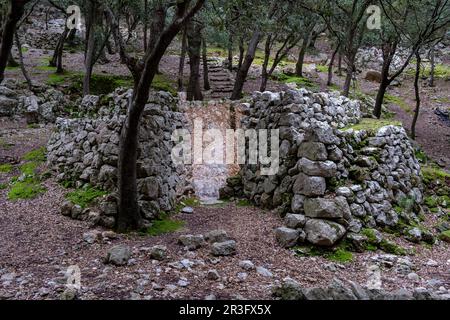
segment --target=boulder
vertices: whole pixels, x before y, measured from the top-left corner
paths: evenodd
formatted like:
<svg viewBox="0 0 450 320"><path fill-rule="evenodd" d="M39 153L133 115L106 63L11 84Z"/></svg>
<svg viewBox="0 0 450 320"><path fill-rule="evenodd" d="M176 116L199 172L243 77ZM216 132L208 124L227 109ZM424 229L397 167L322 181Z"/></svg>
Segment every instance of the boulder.
<svg viewBox="0 0 450 320"><path fill-rule="evenodd" d="M341 225L332 221L316 219L311 219L306 222L304 229L306 233L306 237L307 241L315 245L322 246L332 246L344 236L346 232L345 228Z"/></svg>
<svg viewBox="0 0 450 320"><path fill-rule="evenodd" d="M306 217L314 218L331 219L336 219L347 218L351 216L350 208L345 198L343 197L338 197L334 199L320 198L309 198L305 200L304 208Z"/></svg>
<svg viewBox="0 0 450 320"><path fill-rule="evenodd" d="M364 78L365 80L374 82L381 83L382 77L381 73L377 71L373 70L368 70L365 75Z"/></svg>
<svg viewBox="0 0 450 320"><path fill-rule="evenodd" d="M303 228L306 222L306 218L304 215L300 214L287 214L284 221L285 221L285 224L288 228L295 229Z"/></svg>
<svg viewBox="0 0 450 320"><path fill-rule="evenodd" d="M300 173L297 177L294 184L293 189L294 194L298 194L306 196L324 196L326 189L326 182L325 178L321 177L311 177L304 174Z"/></svg>
<svg viewBox="0 0 450 320"><path fill-rule="evenodd" d="M111 248L108 252L106 258L106 263L110 263L117 266L122 266L127 264L129 259L131 258L131 251L130 247L123 245L119 245Z"/></svg>
<svg viewBox="0 0 450 320"><path fill-rule="evenodd" d="M234 255L236 252L236 242L233 240L229 240L224 242L219 242L213 243L211 247L211 251L212 255L217 256L227 256Z"/></svg>
<svg viewBox="0 0 450 320"><path fill-rule="evenodd" d="M275 234L277 242L283 247L285 248L289 248L294 247L297 243L299 239L300 235L300 230L292 229L284 227L280 227L275 230Z"/></svg>
<svg viewBox="0 0 450 320"><path fill-rule="evenodd" d="M189 250L192 251L198 249L204 245L205 243L204 236L202 235L181 235L178 240L178 242Z"/></svg>

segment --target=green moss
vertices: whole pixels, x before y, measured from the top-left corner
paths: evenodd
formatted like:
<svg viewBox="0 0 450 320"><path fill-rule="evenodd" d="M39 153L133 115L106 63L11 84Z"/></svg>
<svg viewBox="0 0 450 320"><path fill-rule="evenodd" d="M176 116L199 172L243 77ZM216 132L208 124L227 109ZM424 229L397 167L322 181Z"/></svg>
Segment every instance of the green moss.
<svg viewBox="0 0 450 320"><path fill-rule="evenodd" d="M41 148L31 151L27 153L23 156L23 159L27 161L32 161L40 163L45 162L46 158L46 149L45 147L41 147Z"/></svg>
<svg viewBox="0 0 450 320"><path fill-rule="evenodd" d="M283 74L277 76L276 80L286 84L293 83L297 85L299 87L303 87L313 91L317 91L319 89L319 85L309 79L302 77L294 76Z"/></svg>
<svg viewBox="0 0 450 320"><path fill-rule="evenodd" d="M423 166L422 169L422 174L424 181L426 184L433 183L438 181L443 184L445 184L445 180L450 178L450 173L447 172L435 166Z"/></svg>
<svg viewBox="0 0 450 320"><path fill-rule="evenodd" d="M55 67L53 67L48 65L44 65L42 66L38 66L37 69L43 71L56 72L57 68Z"/></svg>
<svg viewBox="0 0 450 320"><path fill-rule="evenodd" d="M47 190L37 182L33 181L18 181L13 183L11 189L8 194L8 200L14 201L22 199L32 199L36 198L39 194L43 193Z"/></svg>
<svg viewBox="0 0 450 320"><path fill-rule="evenodd" d="M153 223L151 227L147 229L146 233L151 236L156 236L168 233L174 232L184 227L185 223L182 221L177 220L173 220L167 217L163 217L162 219L153 221Z"/></svg>
<svg viewBox="0 0 450 320"><path fill-rule="evenodd" d="M385 103L389 104L393 104L398 106L403 110L408 113L411 114L413 113L413 110L411 106L400 97L388 94L385 94L384 101Z"/></svg>
<svg viewBox="0 0 450 320"><path fill-rule="evenodd" d="M324 65L318 65L317 64L316 69L318 72L327 73L328 71L328 66Z"/></svg>
<svg viewBox="0 0 450 320"><path fill-rule="evenodd" d="M161 91L165 91L170 93L174 96L177 96L177 90L174 82L170 80L165 76L160 74L156 74L154 78L151 86L154 90Z"/></svg>
<svg viewBox="0 0 450 320"><path fill-rule="evenodd" d="M80 207L85 208L91 204L94 200L107 194L107 192L98 189L90 186L87 186L87 187L71 192L66 195L66 198L74 204L77 205L82 206Z"/></svg>
<svg viewBox="0 0 450 320"><path fill-rule="evenodd" d="M342 129L344 131L352 129L356 131L364 130L376 132L383 127L391 125L396 126L402 126L402 123L398 121L373 119L365 118L360 121L360 123L346 127Z"/></svg>
<svg viewBox="0 0 450 320"><path fill-rule="evenodd" d="M368 229L366 228L361 231L362 234L367 237L369 243L377 243L377 239L375 234L375 230L373 229Z"/></svg>
<svg viewBox="0 0 450 320"><path fill-rule="evenodd" d="M248 207L253 206L252 202L250 200L246 199L239 199L238 201L237 199L236 206L241 207Z"/></svg>
<svg viewBox="0 0 450 320"><path fill-rule="evenodd" d="M21 173L27 176L34 176L36 173L36 171L39 166L39 164L35 162L27 162L29 163L22 164L19 169Z"/></svg>
<svg viewBox="0 0 450 320"><path fill-rule="evenodd" d="M370 251L374 252L378 250L378 247L370 243L368 243L365 248L368 251Z"/></svg>
<svg viewBox="0 0 450 320"><path fill-rule="evenodd" d="M14 71L19 70L20 67L18 66L11 67L9 66L4 69L7 71Z"/></svg>
<svg viewBox="0 0 450 320"><path fill-rule="evenodd" d="M345 263L351 262L353 259L353 254L345 249L343 248L338 248L337 250L325 256L328 258L328 259L336 262Z"/></svg>
<svg viewBox="0 0 450 320"><path fill-rule="evenodd" d="M0 173L9 173L13 170L13 166L10 164L2 164L4 165L0 165Z"/></svg>
<svg viewBox="0 0 450 320"><path fill-rule="evenodd" d="M401 247L390 241L383 239L385 240L382 240L379 246L384 252L397 255L406 255L407 253L405 249Z"/></svg>
<svg viewBox="0 0 450 320"><path fill-rule="evenodd" d="M441 232L440 236L439 234L439 239L443 241L448 242L450 243L450 230L446 230L448 231Z"/></svg>
<svg viewBox="0 0 450 320"><path fill-rule="evenodd" d="M52 86L58 86L64 84L66 84L68 81L68 73L58 74L53 73L48 75L48 79L46 83L47 85Z"/></svg>

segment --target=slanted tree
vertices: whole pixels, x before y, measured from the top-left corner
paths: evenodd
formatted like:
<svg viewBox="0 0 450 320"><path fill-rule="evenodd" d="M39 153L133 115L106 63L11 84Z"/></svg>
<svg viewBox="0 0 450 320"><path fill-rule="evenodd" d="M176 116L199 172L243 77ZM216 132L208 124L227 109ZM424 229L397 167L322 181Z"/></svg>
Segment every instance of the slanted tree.
<svg viewBox="0 0 450 320"><path fill-rule="evenodd" d="M3 26L3 30L1 38L0 57L0 83L2 83L4 79L4 74L13 44L17 24L20 20L24 14L25 6L30 0L9 0L9 10L7 15L6 20Z"/></svg>
<svg viewBox="0 0 450 320"><path fill-rule="evenodd" d="M191 6L191 1L187 0L176 1L175 10L172 20L164 29L161 33L153 49L147 49L143 59L132 57L128 54L119 30L119 25L115 15L111 8L107 8L107 13L109 22L120 51L121 61L126 64L133 76L135 84L133 93L128 110L125 122L122 129L120 140L119 163L119 206L118 214L116 218L116 227L117 231L122 232L139 229L141 226L141 217L138 202L136 171L139 123L145 106L148 100L151 84L156 74L161 59L174 38L188 21L198 12L203 5L205 0L197 0Z"/></svg>
<svg viewBox="0 0 450 320"><path fill-rule="evenodd" d="M201 50L202 39L201 36L203 28L203 24L197 19L193 19L187 24L188 53L189 59L190 73L189 82L187 90L187 99L190 101L198 100L203 100L202 90L200 84L200 72Z"/></svg>

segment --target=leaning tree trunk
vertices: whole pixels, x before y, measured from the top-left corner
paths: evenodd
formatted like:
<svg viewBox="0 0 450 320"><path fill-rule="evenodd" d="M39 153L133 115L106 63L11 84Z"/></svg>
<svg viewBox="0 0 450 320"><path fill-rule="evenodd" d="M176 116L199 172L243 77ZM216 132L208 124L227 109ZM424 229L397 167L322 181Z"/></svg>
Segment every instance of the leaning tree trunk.
<svg viewBox="0 0 450 320"><path fill-rule="evenodd" d="M18 51L19 58L21 70L23 75L26 80L28 88L31 91L33 91L33 87L32 82L27 71L25 66L22 52L22 48L19 37L19 36L16 30L15 35L15 40Z"/></svg>
<svg viewBox="0 0 450 320"><path fill-rule="evenodd" d="M344 83L343 94L346 97L348 97L350 93L351 84L355 70L355 54L351 54L346 56L347 59L346 78Z"/></svg>
<svg viewBox="0 0 450 320"><path fill-rule="evenodd" d="M245 52L244 44L243 39L244 38L240 38L239 45L239 54L238 65L237 70L240 70L242 66L244 58Z"/></svg>
<svg viewBox="0 0 450 320"><path fill-rule="evenodd" d="M421 59L420 55L417 50L416 57L416 68L414 84L416 101L416 105L413 119L411 127L411 138L414 139L416 138L416 126L418 119L420 110L421 102L419 86L420 71Z"/></svg>
<svg viewBox="0 0 450 320"><path fill-rule="evenodd" d="M243 88L250 68L253 62L256 52L257 46L261 38L261 33L258 29L257 31L255 31L249 44L245 58L242 64L237 73L236 79L232 95L230 100L237 100L241 99L242 95Z"/></svg>
<svg viewBox="0 0 450 320"><path fill-rule="evenodd" d="M4 74L13 43L14 39L14 34L16 30L16 26L18 22L24 14L24 7L30 0L17 0L15 1L11 1L11 7L5 22L3 26L3 31L1 39L0 56L0 85L4 79Z"/></svg>
<svg viewBox="0 0 450 320"><path fill-rule="evenodd" d="M195 21L191 21L187 27L188 51L189 58L190 72L189 82L187 90L187 98L189 101L198 100L203 100L203 97L200 85L200 68L201 46L202 39L201 38L201 25Z"/></svg>
<svg viewBox="0 0 450 320"><path fill-rule="evenodd" d="M131 230L135 230L141 227L141 221L137 190L137 168L136 170L139 124L142 114L149 97L150 86L156 74L160 62L167 49L176 35L184 25L185 21L196 13L205 1L198 0L196 4L182 20L180 16L184 16L186 6L181 3L178 7L182 13L177 15L176 19L164 31L161 35L156 47L152 51L148 50L144 59L144 66L140 75L135 84L135 88L124 125L122 129L119 150L119 177L118 181L119 195L119 208L116 223L116 230L119 232L125 232Z"/></svg>
<svg viewBox="0 0 450 320"><path fill-rule="evenodd" d="M386 59L383 63L381 75L381 80L380 85L378 90L373 113L376 118L380 119L382 114L382 108L384 100L385 95L388 87L390 85L389 76L389 72L391 61L391 59Z"/></svg>
<svg viewBox="0 0 450 320"><path fill-rule="evenodd" d="M49 65L52 67L56 67L58 66L58 62L62 55L63 50L65 41L67 37L70 30L66 27L62 34L61 35L56 46L54 53L51 60L50 61Z"/></svg>
<svg viewBox="0 0 450 320"><path fill-rule="evenodd" d="M184 72L185 62L187 50L187 31L185 27L183 31L182 42L181 51L179 63L178 76L178 92L182 92L184 89Z"/></svg>
<svg viewBox="0 0 450 320"><path fill-rule="evenodd" d="M86 19L87 31L86 35L87 39L86 40L85 63L85 72L83 84L83 96L90 95L90 82L92 75L94 63L95 55L95 49L96 45L95 36L96 12L96 2L92 1L87 2L90 4L87 11L88 15Z"/></svg>
<svg viewBox="0 0 450 320"><path fill-rule="evenodd" d="M304 42L299 52L298 61L297 59L296 68L296 76L301 77L303 77L303 71L304 61L308 44L308 42Z"/></svg>
<svg viewBox="0 0 450 320"><path fill-rule="evenodd" d="M211 88L209 80L208 57L207 59L207 45L205 37L203 37L202 42L202 52L203 70L203 74L204 90L209 91Z"/></svg>

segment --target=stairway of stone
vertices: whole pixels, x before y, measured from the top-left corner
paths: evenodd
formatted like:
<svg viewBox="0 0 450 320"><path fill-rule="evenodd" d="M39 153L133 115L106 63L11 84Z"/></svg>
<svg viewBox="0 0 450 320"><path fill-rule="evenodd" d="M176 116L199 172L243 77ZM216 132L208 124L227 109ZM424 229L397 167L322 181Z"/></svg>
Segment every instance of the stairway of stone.
<svg viewBox="0 0 450 320"><path fill-rule="evenodd" d="M206 98L217 100L218 99L226 99L230 98L233 90L234 84L234 78L231 72L223 67L217 60L211 59L208 61L209 79L211 88L210 92L206 92L205 95ZM202 66L203 69L203 63Z"/></svg>

